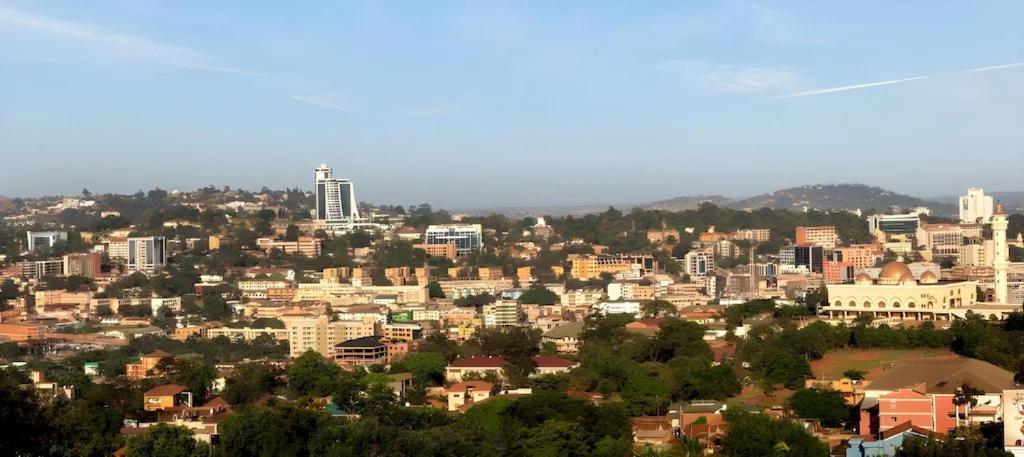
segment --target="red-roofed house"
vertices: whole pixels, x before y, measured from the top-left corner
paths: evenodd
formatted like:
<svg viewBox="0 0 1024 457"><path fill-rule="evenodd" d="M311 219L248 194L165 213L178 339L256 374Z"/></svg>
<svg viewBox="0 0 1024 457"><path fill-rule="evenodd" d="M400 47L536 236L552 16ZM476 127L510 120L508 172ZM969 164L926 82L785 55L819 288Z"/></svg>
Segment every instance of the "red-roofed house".
<svg viewBox="0 0 1024 457"><path fill-rule="evenodd" d="M500 357L468 357L455 360L446 368L445 376L446 382L461 382L466 373L476 373L484 377L487 373L493 373L500 378L504 376L503 367L506 361ZM533 358L536 369L534 376L563 373L567 372L580 365L579 363L552 356L537 356Z"/></svg>
<svg viewBox="0 0 1024 457"><path fill-rule="evenodd" d="M462 381L465 374L474 373L484 376L488 373L493 373L499 377L503 377L503 367L505 360L500 357L466 357L455 360L446 367L445 376L446 382L458 383Z"/></svg>

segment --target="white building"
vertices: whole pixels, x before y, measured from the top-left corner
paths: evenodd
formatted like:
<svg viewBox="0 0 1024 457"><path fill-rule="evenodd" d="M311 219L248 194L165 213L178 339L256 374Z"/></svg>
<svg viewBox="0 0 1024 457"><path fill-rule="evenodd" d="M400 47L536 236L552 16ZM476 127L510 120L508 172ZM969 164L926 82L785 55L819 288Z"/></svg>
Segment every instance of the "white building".
<svg viewBox="0 0 1024 457"><path fill-rule="evenodd" d="M457 256L462 256L478 250L482 247L482 228L481 224L446 224L442 225L429 225L425 234L425 240L426 244L454 244L456 249Z"/></svg>
<svg viewBox="0 0 1024 457"><path fill-rule="evenodd" d="M519 302L514 300L502 300L483 306L484 327L510 327L519 326L522 320L523 313Z"/></svg>
<svg viewBox="0 0 1024 457"><path fill-rule="evenodd" d="M692 251L686 254L684 258L684 267L685 273L692 277L704 277L713 274L716 267L714 253L708 249L703 251Z"/></svg>
<svg viewBox="0 0 1024 457"><path fill-rule="evenodd" d="M994 212L994 200L992 196L986 196L983 189L973 187L968 189L967 194L959 198L959 216L961 221L966 223L987 222L992 216Z"/></svg>
<svg viewBox="0 0 1024 457"><path fill-rule="evenodd" d="M352 223L360 219L354 189L354 183L346 178L334 178L332 168L322 163L314 172L316 200L316 219L327 221L327 223Z"/></svg>
<svg viewBox="0 0 1024 457"><path fill-rule="evenodd" d="M27 231L27 239L28 251L34 251L38 248L43 247L49 248L59 241L67 241L68 237L67 232L51 231L39 232Z"/></svg>
<svg viewBox="0 0 1024 457"><path fill-rule="evenodd" d="M161 236L151 236L149 237L135 237L127 239L128 249L127 267L129 271L140 271L151 272L167 264L166 242L165 238Z"/></svg>
<svg viewBox="0 0 1024 457"><path fill-rule="evenodd" d="M636 301L604 301L594 305L591 309L595 312L603 314L627 314L638 315L640 312L640 302Z"/></svg>

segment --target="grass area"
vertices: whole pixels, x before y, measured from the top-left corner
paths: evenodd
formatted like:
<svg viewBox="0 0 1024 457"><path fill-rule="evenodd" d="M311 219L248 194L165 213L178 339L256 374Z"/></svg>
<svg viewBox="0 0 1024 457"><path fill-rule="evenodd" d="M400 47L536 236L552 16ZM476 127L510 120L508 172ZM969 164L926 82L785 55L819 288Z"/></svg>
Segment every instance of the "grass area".
<svg viewBox="0 0 1024 457"><path fill-rule="evenodd" d="M871 379L885 369L905 362L926 359L951 358L955 356L947 349L939 348L928 348L926 349L890 349L868 350L840 350L827 353L824 358L811 362L811 368L816 378L821 379L837 379L842 377L845 370L856 369L867 373L867 378Z"/></svg>

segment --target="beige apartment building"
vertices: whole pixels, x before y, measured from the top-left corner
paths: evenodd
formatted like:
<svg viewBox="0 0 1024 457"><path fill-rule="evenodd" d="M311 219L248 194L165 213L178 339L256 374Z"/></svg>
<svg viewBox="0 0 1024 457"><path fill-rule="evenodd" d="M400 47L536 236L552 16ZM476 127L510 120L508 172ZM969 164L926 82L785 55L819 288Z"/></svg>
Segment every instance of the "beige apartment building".
<svg viewBox="0 0 1024 457"><path fill-rule="evenodd" d="M656 264L653 257L648 255L582 255L570 257L571 265L570 273L575 279L586 280L600 277L602 273L614 274L628 272L632 272L637 277L647 273L653 273L656 268Z"/></svg>
<svg viewBox="0 0 1024 457"><path fill-rule="evenodd" d="M261 249L267 251L277 248L286 254L300 254L309 257L314 257L319 256L322 252L324 240L312 237L304 236L294 241L275 240L271 238L259 238L256 245Z"/></svg>
<svg viewBox="0 0 1024 457"><path fill-rule="evenodd" d="M335 358L335 346L342 342L358 338L377 335L378 323L375 319L364 319L356 321L336 321L332 322L328 316L316 316L292 317L286 316L281 319L285 321L290 349L290 357L295 358L310 350L317 352L326 357Z"/></svg>
<svg viewBox="0 0 1024 457"><path fill-rule="evenodd" d="M838 243L838 238L837 231L835 226L814 226L810 227L797 227L795 244L800 245L805 245L810 244L825 247L823 248L832 249L836 247Z"/></svg>

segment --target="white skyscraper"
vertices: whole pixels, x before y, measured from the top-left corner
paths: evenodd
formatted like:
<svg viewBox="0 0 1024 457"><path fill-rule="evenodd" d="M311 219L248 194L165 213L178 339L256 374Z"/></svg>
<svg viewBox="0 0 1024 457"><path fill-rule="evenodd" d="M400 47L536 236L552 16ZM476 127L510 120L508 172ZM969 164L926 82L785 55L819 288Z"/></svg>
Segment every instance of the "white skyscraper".
<svg viewBox="0 0 1024 457"><path fill-rule="evenodd" d="M959 202L959 216L961 221L965 223L987 222L992 217L994 208L994 200L992 196L986 196L982 188L973 188L968 188L967 195L961 196Z"/></svg>
<svg viewBox="0 0 1024 457"><path fill-rule="evenodd" d="M316 218L332 222L353 222L359 218L357 203L354 193L354 184L348 179L333 177L332 169L325 164L321 164L314 172L316 195Z"/></svg>
<svg viewBox="0 0 1024 457"><path fill-rule="evenodd" d="M991 219L994 259L993 263L994 275L995 302L1000 303L1008 303L1008 250L1007 239L1008 219L1003 209L1002 205L997 205Z"/></svg>

